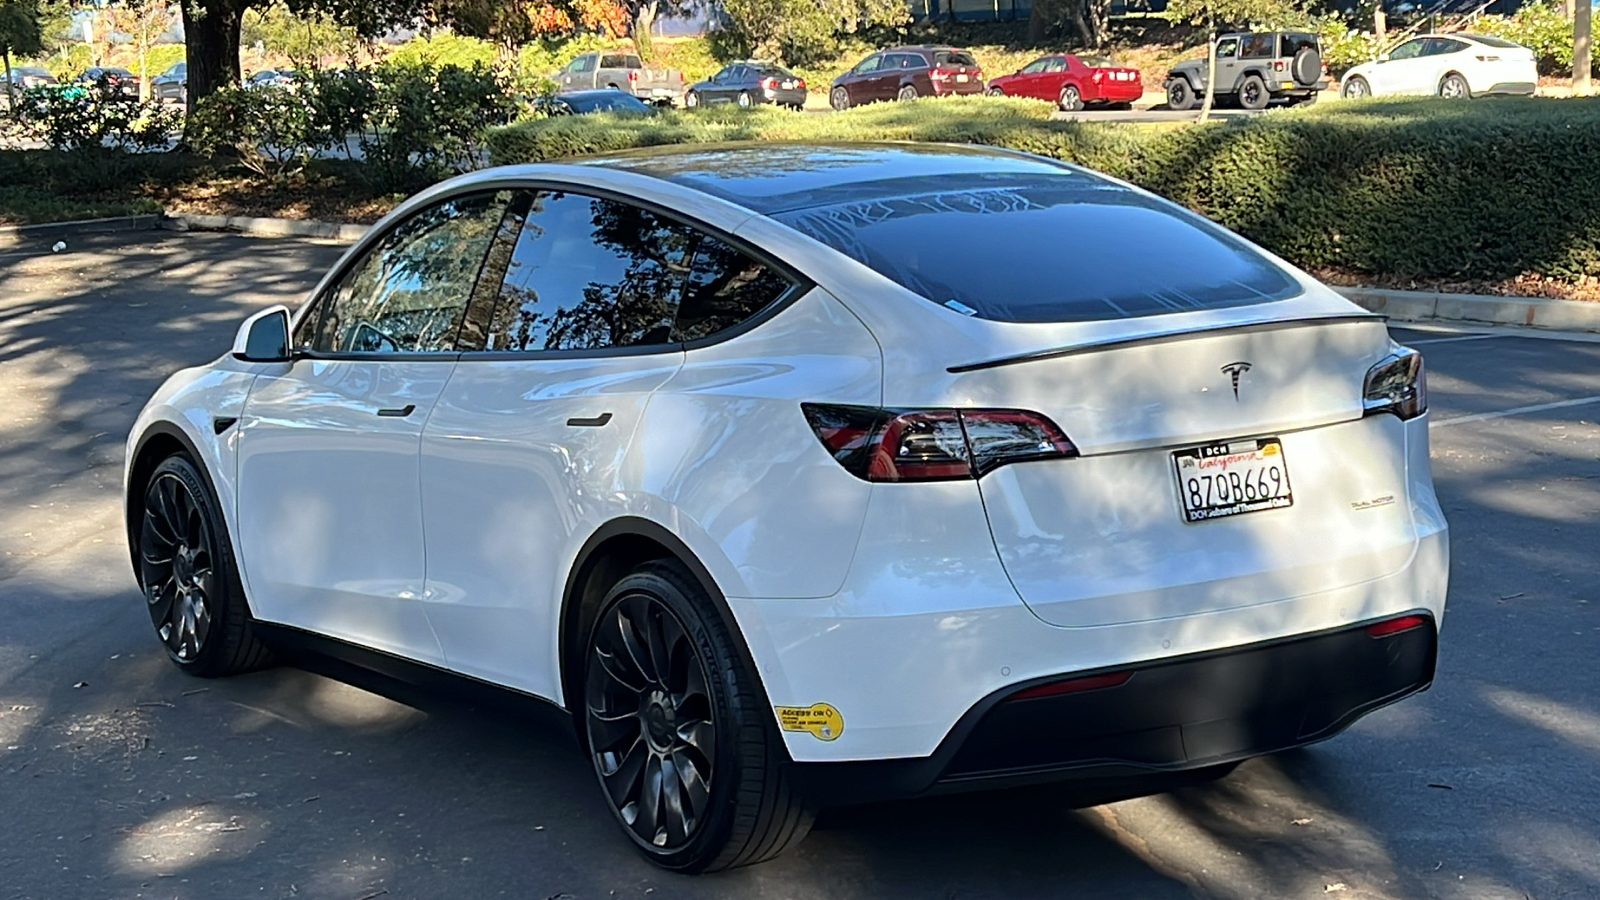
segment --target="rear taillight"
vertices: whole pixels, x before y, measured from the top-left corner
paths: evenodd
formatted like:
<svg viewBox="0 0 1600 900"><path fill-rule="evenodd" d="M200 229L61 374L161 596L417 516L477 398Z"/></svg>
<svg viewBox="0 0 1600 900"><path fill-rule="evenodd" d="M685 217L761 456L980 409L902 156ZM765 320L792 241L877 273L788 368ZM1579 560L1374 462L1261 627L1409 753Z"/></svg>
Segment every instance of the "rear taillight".
<svg viewBox="0 0 1600 900"><path fill-rule="evenodd" d="M1285 71L1286 67L1285 63L1280 60L1273 61L1273 70L1277 72Z"/></svg>
<svg viewBox="0 0 1600 900"><path fill-rule="evenodd" d="M1485 62L1498 61L1500 57L1493 55L1476 55L1476 60L1480 62Z"/></svg>
<svg viewBox="0 0 1600 900"><path fill-rule="evenodd" d="M805 416L825 448L850 474L872 482L897 482L972 479L1009 463L1078 456L1078 450L1055 423L1037 412L1001 409L898 409L820 404L801 404Z"/></svg>
<svg viewBox="0 0 1600 900"><path fill-rule="evenodd" d="M685 82L685 78L683 73L680 71L678 72L680 84Z"/></svg>
<svg viewBox="0 0 1600 900"><path fill-rule="evenodd" d="M1382 637L1423 626L1429 621L1425 616L1413 614L1399 617L1368 625L1365 630L1371 637Z"/></svg>
<svg viewBox="0 0 1600 900"><path fill-rule="evenodd" d="M774 90L777 88L778 82L775 78L768 77L761 80L760 87L766 90Z"/></svg>
<svg viewBox="0 0 1600 900"><path fill-rule="evenodd" d="M628 79L632 82L637 81L639 76L637 70L630 70L628 74Z"/></svg>
<svg viewBox="0 0 1600 900"><path fill-rule="evenodd" d="M1422 356L1415 350L1395 345L1391 355L1369 369L1365 379L1363 401L1365 415L1393 414L1403 420L1415 418L1427 410L1426 378Z"/></svg>
<svg viewBox="0 0 1600 900"><path fill-rule="evenodd" d="M802 79L797 79L795 83L795 89L806 89L806 82Z"/></svg>

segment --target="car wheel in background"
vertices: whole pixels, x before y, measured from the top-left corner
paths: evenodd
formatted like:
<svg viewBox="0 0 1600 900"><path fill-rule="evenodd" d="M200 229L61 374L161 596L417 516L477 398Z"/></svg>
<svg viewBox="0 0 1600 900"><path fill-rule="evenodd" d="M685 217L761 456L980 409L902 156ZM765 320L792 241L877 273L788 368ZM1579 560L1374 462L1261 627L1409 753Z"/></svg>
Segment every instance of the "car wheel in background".
<svg viewBox="0 0 1600 900"><path fill-rule="evenodd" d="M830 106L837 111L843 111L849 109L851 105L851 101L847 89L841 86L835 86L830 93Z"/></svg>
<svg viewBox="0 0 1600 900"><path fill-rule="evenodd" d="M685 107L690 109L697 108L700 104L700 97L697 92L690 90L685 97Z"/></svg>
<svg viewBox="0 0 1600 900"><path fill-rule="evenodd" d="M226 676L260 667L269 660L269 650L255 635L223 518L200 471L186 455L177 454L158 464L145 485L138 543L139 572L150 618L170 658L181 670L202 677Z"/></svg>
<svg viewBox="0 0 1600 900"><path fill-rule="evenodd" d="M1360 76L1354 76L1346 80L1341 90L1342 96L1347 99L1363 99L1371 96L1371 89L1366 80Z"/></svg>
<svg viewBox="0 0 1600 900"><path fill-rule="evenodd" d="M813 811L795 785L770 712L753 674L743 661L720 613L692 575L676 562L652 562L623 578L608 593L586 642L580 728L605 799L624 830L647 857L663 867L684 872L714 871L767 860L800 840L810 828Z"/></svg>
<svg viewBox="0 0 1600 900"><path fill-rule="evenodd" d="M1062 88L1058 97L1058 105L1061 110L1070 112L1082 110L1084 106L1079 89L1072 85L1067 85Z"/></svg>
<svg viewBox="0 0 1600 900"><path fill-rule="evenodd" d="M1472 95L1468 83L1464 77L1456 73L1450 73L1443 78L1438 89L1438 95L1443 98L1450 99L1470 99Z"/></svg>
<svg viewBox="0 0 1600 900"><path fill-rule="evenodd" d="M897 100L904 101L910 101L918 98L918 91L914 85L907 84L902 86L897 93Z"/></svg>
<svg viewBox="0 0 1600 900"><path fill-rule="evenodd" d="M753 104L753 99L750 93L746 91L741 91L738 96L736 101L738 106L742 108L750 108Z"/></svg>
<svg viewBox="0 0 1600 900"><path fill-rule="evenodd" d="M989 96L1005 96L1004 90L998 87L990 87L984 92Z"/></svg>
<svg viewBox="0 0 1600 900"><path fill-rule="evenodd" d="M1194 91L1186 78L1176 78L1169 81L1166 86L1168 108L1177 111L1186 111L1192 109L1196 100Z"/></svg>
<svg viewBox="0 0 1600 900"><path fill-rule="evenodd" d="M1264 109L1270 101L1270 94L1263 79L1257 75L1248 75L1241 81L1238 92L1238 102L1243 109L1256 110Z"/></svg>

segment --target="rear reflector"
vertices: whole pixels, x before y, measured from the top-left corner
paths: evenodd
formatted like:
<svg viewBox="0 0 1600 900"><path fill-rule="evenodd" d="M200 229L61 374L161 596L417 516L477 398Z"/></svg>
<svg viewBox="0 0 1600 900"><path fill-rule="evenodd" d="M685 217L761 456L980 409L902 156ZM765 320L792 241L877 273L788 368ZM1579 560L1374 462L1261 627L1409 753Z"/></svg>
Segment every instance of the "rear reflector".
<svg viewBox="0 0 1600 900"><path fill-rule="evenodd" d="M1132 672L1114 672L1046 683L1022 690L1009 696L1006 700L1025 700L1100 689L1119 686L1127 682L1131 676Z"/></svg>
<svg viewBox="0 0 1600 900"><path fill-rule="evenodd" d="M1368 625L1366 629L1368 634L1374 637L1382 637L1419 627L1427 624L1428 620L1425 616L1417 615L1408 615Z"/></svg>

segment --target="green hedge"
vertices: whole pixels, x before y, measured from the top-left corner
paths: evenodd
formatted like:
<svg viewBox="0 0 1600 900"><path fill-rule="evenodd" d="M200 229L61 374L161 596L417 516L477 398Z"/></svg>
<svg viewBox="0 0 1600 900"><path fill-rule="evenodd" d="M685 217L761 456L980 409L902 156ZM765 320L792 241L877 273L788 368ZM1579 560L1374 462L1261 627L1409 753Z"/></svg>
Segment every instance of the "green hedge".
<svg viewBox="0 0 1600 900"><path fill-rule="evenodd" d="M875 105L838 114L797 114L769 109L672 112L650 117L580 116L516 123L489 135L494 163L535 161L668 144L744 141L914 140L997 145L1072 161L1132 181L1208 216L1305 268L1332 266L1401 277L1499 280L1527 272L1568 280L1600 277L1600 121L1600 99L1490 99L1464 103L1427 99L1336 103L1198 127L1140 126L1051 120L1049 104L990 98Z"/></svg>

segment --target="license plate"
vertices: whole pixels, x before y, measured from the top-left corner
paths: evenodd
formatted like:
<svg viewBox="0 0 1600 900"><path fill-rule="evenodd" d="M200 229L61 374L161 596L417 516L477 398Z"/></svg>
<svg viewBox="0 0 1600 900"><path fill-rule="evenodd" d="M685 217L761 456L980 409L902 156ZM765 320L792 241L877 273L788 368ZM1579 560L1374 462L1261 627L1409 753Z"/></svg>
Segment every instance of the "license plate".
<svg viewBox="0 0 1600 900"><path fill-rule="evenodd" d="M1173 455L1184 519L1191 523L1247 513L1289 507L1293 501L1284 451L1278 438L1263 438L1208 445L1176 451Z"/></svg>
<svg viewBox="0 0 1600 900"><path fill-rule="evenodd" d="M955 80L959 83L964 83L968 82L969 78L968 74L962 73L958 73Z"/></svg>
<svg viewBox="0 0 1600 900"><path fill-rule="evenodd" d="M780 83L780 88L786 90L790 90L794 88L794 81L785 81Z"/></svg>

